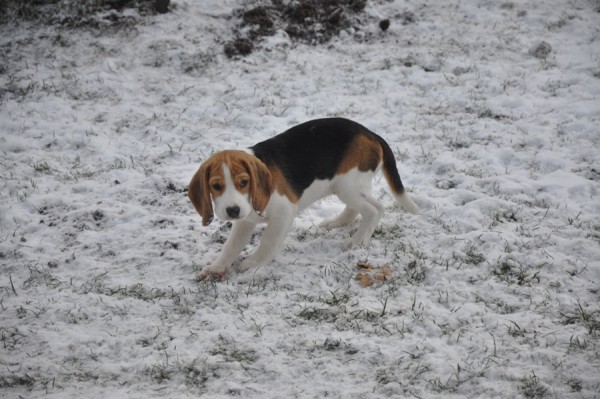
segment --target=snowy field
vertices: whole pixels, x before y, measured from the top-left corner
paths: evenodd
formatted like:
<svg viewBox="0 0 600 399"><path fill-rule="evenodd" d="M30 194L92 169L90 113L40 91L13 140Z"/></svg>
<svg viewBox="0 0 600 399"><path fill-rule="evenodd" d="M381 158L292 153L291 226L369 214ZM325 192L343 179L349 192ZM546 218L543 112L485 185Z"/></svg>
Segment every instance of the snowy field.
<svg viewBox="0 0 600 399"><path fill-rule="evenodd" d="M244 58L228 59L222 49L239 23L231 11L249 3L239 0L173 0L171 13L144 16L131 9L104 16L102 25L72 28L22 21L0 25L0 398L52 398L324 398L600 398L600 6L597 0L531 0L369 1L357 25L320 47L294 42L281 30ZM401 177L423 212L417 217L395 207L382 175L374 181L374 194L384 202L387 210L368 247L343 251L342 243L358 225L326 232L316 225L341 210L343 205L335 198L324 199L299 215L275 262L248 273L230 273L224 281L196 282L195 273L217 257L229 228L218 220L204 228L187 197L187 184L200 163L214 151L247 147L308 119L339 115L358 121L386 138L395 152ZM371 273L374 284L363 287L356 274ZM392 24L382 33L378 23L388 17ZM256 247L257 235L242 256Z"/></svg>

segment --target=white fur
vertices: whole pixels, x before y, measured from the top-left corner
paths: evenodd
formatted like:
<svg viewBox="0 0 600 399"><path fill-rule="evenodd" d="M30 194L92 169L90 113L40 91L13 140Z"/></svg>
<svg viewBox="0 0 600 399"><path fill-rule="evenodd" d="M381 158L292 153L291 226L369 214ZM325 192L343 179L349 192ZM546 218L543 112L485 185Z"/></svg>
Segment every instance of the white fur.
<svg viewBox="0 0 600 399"><path fill-rule="evenodd" d="M404 193L395 196L396 199L399 204L410 213L417 215L421 212L417 204L404 192Z"/></svg>
<svg viewBox="0 0 600 399"><path fill-rule="evenodd" d="M346 208L338 216L322 221L321 226L327 228L337 228L352 222L359 213L362 217L360 225L352 237L343 246L348 248L354 245L366 245L383 214L384 208L380 202L370 194L371 188L371 181L375 172L361 172L356 168L342 175L337 175L331 180L315 180L304 192L296 205L286 197L275 192L271 196L263 216L259 216L252 209L248 196L230 191L233 184L229 170L225 168L226 186L225 192L214 200L217 215L225 220L230 219L224 210L228 207L236 205L245 210L242 217L233 221L232 230L217 260L210 265L203 268L199 277L204 278L210 275L221 275L227 272L248 242L257 224L263 222L268 224L263 234L258 248L242 262L239 268L240 272L269 263L275 258L284 239L291 227L296 214L318 200L332 194L336 195L346 204ZM404 194L396 199L410 212L419 209L405 193Z"/></svg>
<svg viewBox="0 0 600 399"><path fill-rule="evenodd" d="M225 190L214 202L215 208L215 212L220 219L225 220L231 220L232 218L227 214L226 210L228 207L239 206L240 210L239 219L245 219L253 210L249 199L249 195L240 193L236 188L228 166L225 164L223 165L225 184Z"/></svg>

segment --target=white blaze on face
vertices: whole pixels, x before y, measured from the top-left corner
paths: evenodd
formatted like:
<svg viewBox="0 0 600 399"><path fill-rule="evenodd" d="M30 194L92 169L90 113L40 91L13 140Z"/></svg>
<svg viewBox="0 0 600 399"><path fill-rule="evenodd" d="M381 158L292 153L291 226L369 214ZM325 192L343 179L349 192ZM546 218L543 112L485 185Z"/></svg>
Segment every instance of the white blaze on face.
<svg viewBox="0 0 600 399"><path fill-rule="evenodd" d="M223 166L223 175L225 182L225 187L223 193L219 197L215 198L215 212L220 219L225 220L245 219L252 210L250 203L249 194L242 194L236 187L232 176L230 170L225 163ZM237 208L239 208L239 215L235 217L230 216L228 209Z"/></svg>

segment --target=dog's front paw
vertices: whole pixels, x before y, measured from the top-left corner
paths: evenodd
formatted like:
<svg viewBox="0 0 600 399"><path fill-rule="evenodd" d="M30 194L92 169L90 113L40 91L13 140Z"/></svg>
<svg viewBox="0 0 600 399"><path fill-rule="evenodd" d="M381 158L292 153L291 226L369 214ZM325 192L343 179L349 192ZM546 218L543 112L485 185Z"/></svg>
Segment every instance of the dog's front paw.
<svg viewBox="0 0 600 399"><path fill-rule="evenodd" d="M238 268L238 272L243 272L253 268L257 268L260 264L255 260L250 257L243 260Z"/></svg>
<svg viewBox="0 0 600 399"><path fill-rule="evenodd" d="M212 264L203 268L197 276L197 280L200 281L213 277L217 279L222 279L226 275L230 267L217 264Z"/></svg>

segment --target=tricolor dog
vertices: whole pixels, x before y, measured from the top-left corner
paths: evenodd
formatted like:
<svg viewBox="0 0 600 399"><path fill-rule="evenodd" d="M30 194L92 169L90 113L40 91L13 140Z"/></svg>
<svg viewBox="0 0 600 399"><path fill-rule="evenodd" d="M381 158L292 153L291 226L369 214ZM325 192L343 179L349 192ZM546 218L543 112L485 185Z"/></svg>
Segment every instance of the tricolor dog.
<svg viewBox="0 0 600 399"><path fill-rule="evenodd" d="M188 191L190 200L202 218L203 225L211 224L215 212L220 219L234 222L232 229L217 260L203 268L197 278L202 279L212 276L222 277L230 268L248 242L258 222L267 224L257 249L242 262L238 268L240 272L266 264L273 260L292 225L295 215L319 199L334 194L347 206L338 216L323 221L320 225L325 228L341 227L351 222L360 214L361 220L358 229L346 243L346 247L368 244L371 236L384 211L382 204L370 194L372 178L378 170L382 171L398 203L411 213L418 214L420 209L405 192L392 151L384 139L356 122L340 118L328 118L309 121L291 128L285 132L242 151L228 150L214 154L202 164L191 180Z"/></svg>

